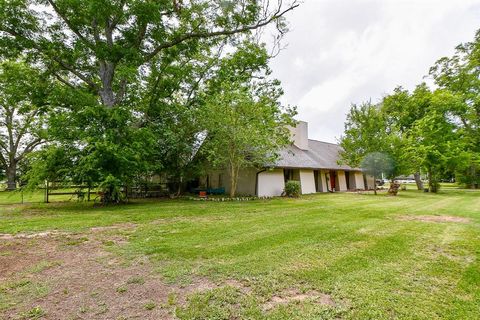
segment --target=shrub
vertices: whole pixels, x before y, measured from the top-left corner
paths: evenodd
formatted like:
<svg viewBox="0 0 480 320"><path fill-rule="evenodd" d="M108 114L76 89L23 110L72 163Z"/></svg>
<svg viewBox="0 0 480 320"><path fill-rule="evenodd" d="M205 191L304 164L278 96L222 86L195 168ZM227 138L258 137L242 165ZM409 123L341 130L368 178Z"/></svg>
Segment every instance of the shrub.
<svg viewBox="0 0 480 320"><path fill-rule="evenodd" d="M284 191L287 197L299 197L301 193L301 186L299 181L290 180L286 182Z"/></svg>
<svg viewBox="0 0 480 320"><path fill-rule="evenodd" d="M103 192L103 198L102 200L104 204L115 203L119 203L123 200L123 196L121 190L122 185L120 180L116 178L111 175L110 175L106 177L106 179L99 185L99 189Z"/></svg>

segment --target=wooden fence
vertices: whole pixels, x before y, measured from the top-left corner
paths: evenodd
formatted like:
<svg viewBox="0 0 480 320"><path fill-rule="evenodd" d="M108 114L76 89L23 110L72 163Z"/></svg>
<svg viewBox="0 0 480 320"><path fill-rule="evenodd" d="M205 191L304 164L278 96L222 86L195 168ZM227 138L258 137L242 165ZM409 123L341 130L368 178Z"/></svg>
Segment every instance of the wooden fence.
<svg viewBox="0 0 480 320"><path fill-rule="evenodd" d="M100 202L103 194L101 191L97 190L99 186L87 185L70 185L63 182L45 181L44 190L44 202L49 204L51 196L61 196L70 195L70 201L74 198L78 201L97 201L97 198ZM158 198L168 196L168 186L164 183L145 183L132 186L126 186L122 187L122 191L126 199L153 198Z"/></svg>

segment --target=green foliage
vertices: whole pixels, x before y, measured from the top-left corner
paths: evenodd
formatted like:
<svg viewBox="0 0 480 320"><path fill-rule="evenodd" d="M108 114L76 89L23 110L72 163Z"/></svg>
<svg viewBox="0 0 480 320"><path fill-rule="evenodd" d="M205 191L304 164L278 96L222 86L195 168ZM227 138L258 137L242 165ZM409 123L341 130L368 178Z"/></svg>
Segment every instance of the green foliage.
<svg viewBox="0 0 480 320"><path fill-rule="evenodd" d="M478 187L478 156L480 149L480 35L479 29L473 42L460 45L456 48L456 52L453 56L439 59L430 70L430 74L434 79L438 89L432 90L424 83L417 86L412 93L399 87L391 94L385 97L378 107L365 104L359 107L353 106L347 118L344 135L340 141L344 151L341 156L348 164L356 166L368 152L384 152L392 158L395 164L394 175L417 173L421 170L427 173L431 191L436 193L441 179L455 171L458 181L473 187Z"/></svg>
<svg viewBox="0 0 480 320"><path fill-rule="evenodd" d="M408 147L405 152L412 158L416 160L427 172L431 192L436 192L438 185L443 173L450 168L455 166L456 158L460 150L460 147L456 133L456 125L454 121L450 116L450 108L454 103L454 98L447 92L437 90L429 95L428 105L426 114L415 122L411 129L411 134L408 139Z"/></svg>
<svg viewBox="0 0 480 320"><path fill-rule="evenodd" d="M122 185L121 180L109 174L104 181L100 183L98 188L103 192L102 201L105 204L116 203L120 203L124 198L122 191Z"/></svg>
<svg viewBox="0 0 480 320"><path fill-rule="evenodd" d="M375 161L376 157L380 157L376 160L388 159L388 166L380 169L380 172L375 172L375 176L379 177L382 172L391 178L400 174L405 173L406 169L401 158L404 146L401 136L393 133L395 129L394 128L388 113L384 111L383 105L374 105L368 102L360 105L352 105L345 124L345 130L340 140L341 152L342 161L353 167L365 167L371 161ZM364 163L367 157L370 157L366 163Z"/></svg>
<svg viewBox="0 0 480 320"><path fill-rule="evenodd" d="M8 189L12 190L16 188L16 183L19 179L18 173L18 166L23 165L27 156L46 140L47 136L45 128L49 108L49 95L52 90L52 84L49 76L37 68L29 65L23 61L4 60L0 64L0 124L0 170L6 174Z"/></svg>
<svg viewBox="0 0 480 320"><path fill-rule="evenodd" d="M468 150L460 153L457 158L457 164L455 168L456 176L456 181L470 188L480 188L480 155L476 153L468 152Z"/></svg>
<svg viewBox="0 0 480 320"><path fill-rule="evenodd" d="M394 167L392 159L388 155L378 152L373 152L368 154L364 157L362 161L361 166L364 172L375 177L380 177L383 172L386 176L390 176L392 171Z"/></svg>
<svg viewBox="0 0 480 320"><path fill-rule="evenodd" d="M301 194L301 185L299 181L291 180L290 180L285 183L285 187L284 191L287 197L299 197Z"/></svg>
<svg viewBox="0 0 480 320"><path fill-rule="evenodd" d="M205 130L204 142L201 150L206 156L210 164L221 169L227 169L230 177L230 196L235 196L238 173L242 168L253 167L263 167L273 162L277 157L277 151L289 143L289 134L287 126L293 124L293 115L297 112L293 108L283 108L279 102L279 98L283 94L278 81L268 79L267 55L264 47L245 44L242 49L222 60L217 77L212 80L204 97L204 105L200 108L202 125Z"/></svg>
<svg viewBox="0 0 480 320"><path fill-rule="evenodd" d="M443 92L448 92L450 104L448 109L449 117L455 121L455 130L458 136L456 146L461 146L461 152L458 153L455 169L457 176L461 182L471 187L478 187L478 155L480 151L480 56L480 30L478 30L473 41L457 46L455 54L451 57L444 57L438 60L434 66L430 69L430 74Z"/></svg>
<svg viewBox="0 0 480 320"><path fill-rule="evenodd" d="M278 2L275 6L268 3L248 0L226 2L201 0L193 2L171 1L103 1L59 0L10 1L0 0L0 57L17 57L20 52L53 75L61 85L55 90L50 100L55 109L48 125L52 148L63 149L65 172L55 175L60 178L81 182L98 183L112 175L126 184L144 180L155 173L164 172L180 183L191 176L197 169L198 136L204 130L199 127L198 113L203 104L201 97L212 77L227 78L234 75L230 69L219 67L224 47L233 53L244 41L253 39L253 31L274 22L280 35L287 30L282 15L299 5L294 1L288 5ZM52 175L39 169L53 167L53 162L38 165L32 162L33 170L43 176ZM46 150L44 155L37 155L35 159L52 160L51 150ZM246 54L243 66L251 66L252 71L257 70ZM35 181L31 173L29 181ZM221 69L226 73L215 72Z"/></svg>
<svg viewBox="0 0 480 320"><path fill-rule="evenodd" d="M46 312L39 306L35 306L37 307L34 307L23 314L24 319L39 319L43 318L46 314Z"/></svg>
<svg viewBox="0 0 480 320"><path fill-rule="evenodd" d="M152 310L156 308L156 303L152 301L146 303L142 306L147 310Z"/></svg>
<svg viewBox="0 0 480 320"><path fill-rule="evenodd" d="M379 152L384 151L385 147L386 133L386 125L385 118L379 107L368 102L360 105L353 104L347 116L344 133L340 140L340 144L343 150L341 154L343 160L353 167L359 167L362 160L366 155L372 152Z"/></svg>

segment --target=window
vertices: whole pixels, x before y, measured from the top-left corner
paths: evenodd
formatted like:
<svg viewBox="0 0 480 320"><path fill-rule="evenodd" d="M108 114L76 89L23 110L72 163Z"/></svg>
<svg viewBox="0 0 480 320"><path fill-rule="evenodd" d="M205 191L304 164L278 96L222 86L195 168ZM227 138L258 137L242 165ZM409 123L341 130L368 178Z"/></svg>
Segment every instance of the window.
<svg viewBox="0 0 480 320"><path fill-rule="evenodd" d="M293 180L293 169L284 169L284 178L285 182L290 181L288 180Z"/></svg>

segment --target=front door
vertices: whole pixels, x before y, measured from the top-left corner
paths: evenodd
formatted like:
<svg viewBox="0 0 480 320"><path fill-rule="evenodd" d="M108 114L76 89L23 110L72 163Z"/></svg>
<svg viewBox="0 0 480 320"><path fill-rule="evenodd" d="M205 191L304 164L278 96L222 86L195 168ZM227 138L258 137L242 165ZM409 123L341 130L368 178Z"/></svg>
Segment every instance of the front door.
<svg viewBox="0 0 480 320"><path fill-rule="evenodd" d="M330 171L330 180L331 190L334 191L335 191L335 188L336 184L335 186L336 175L335 171L331 170L333 171Z"/></svg>

